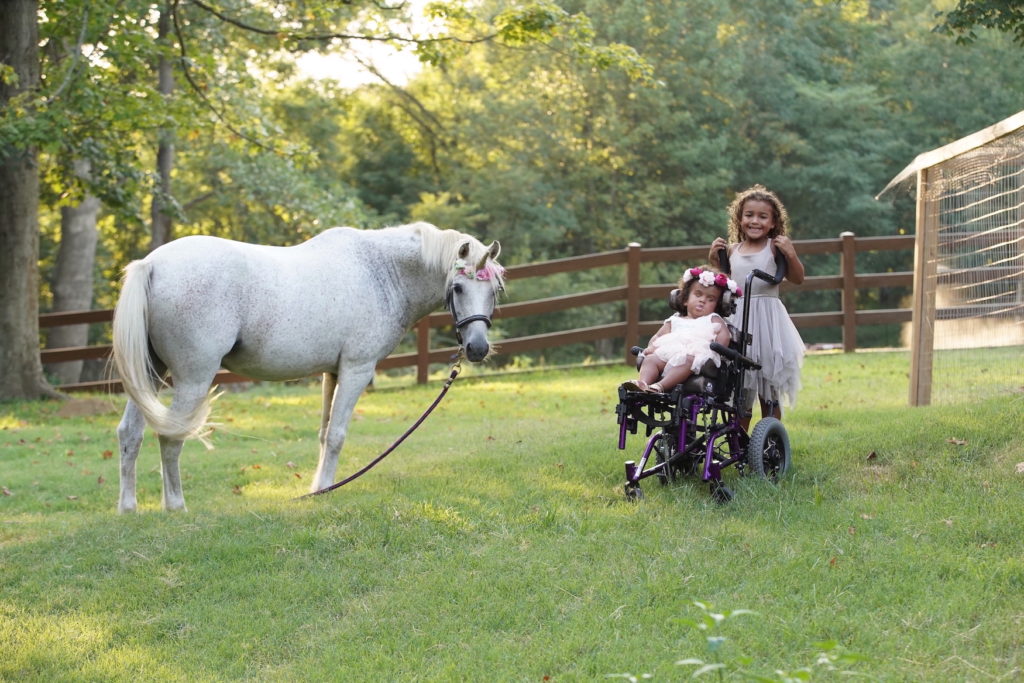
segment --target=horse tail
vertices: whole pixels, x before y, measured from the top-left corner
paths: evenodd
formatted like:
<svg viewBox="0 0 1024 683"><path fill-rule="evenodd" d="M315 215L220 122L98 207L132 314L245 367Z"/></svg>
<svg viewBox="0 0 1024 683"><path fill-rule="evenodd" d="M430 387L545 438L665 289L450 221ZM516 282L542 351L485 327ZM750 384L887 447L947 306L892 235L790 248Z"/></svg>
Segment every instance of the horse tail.
<svg viewBox="0 0 1024 683"><path fill-rule="evenodd" d="M122 290L115 309L113 323L113 360L126 393L138 406L147 421L158 434L171 439L182 440L196 436L205 442L203 430L207 423L212 398L209 394L189 415L177 415L157 398L159 385L167 386L155 369L150 350L148 330L149 300L152 264L144 260L131 262L125 269Z"/></svg>

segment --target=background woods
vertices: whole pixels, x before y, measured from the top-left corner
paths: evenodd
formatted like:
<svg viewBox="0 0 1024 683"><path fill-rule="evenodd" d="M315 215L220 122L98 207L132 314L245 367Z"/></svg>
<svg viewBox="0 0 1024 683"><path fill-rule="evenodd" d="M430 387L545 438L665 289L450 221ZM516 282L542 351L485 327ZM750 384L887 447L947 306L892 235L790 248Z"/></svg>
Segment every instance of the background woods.
<svg viewBox="0 0 1024 683"><path fill-rule="evenodd" d="M899 234L914 225L908 192L881 203L872 198L913 156L1019 111L1024 83L1013 26L970 14L973 3L959 3L948 26L935 13L952 10L951 3L903 0L822 3L814 0L584 2L480 3L471 10L458 3L293 3L11 0L2 4L0 38L0 162L4 190L0 214L3 302L0 320L0 398L35 396L48 390L38 359L37 312L111 307L122 265L168 239L197 232L275 244L296 243L332 225L378 226L422 219L502 241L507 265L615 249L635 239L648 247L705 243L724 231L724 208L734 191L759 181L777 190L789 207L797 239L831 238L848 229L862 236ZM298 57L314 50L369 62L366 46L380 43L416 49L422 68L401 80L370 64L371 82L351 79L351 59L326 78L300 69ZM601 274L584 274L534 285L558 293L601 286ZM867 271L905 270L894 254L864 255ZM884 288L865 294L880 308L897 308L905 290ZM86 343L84 327L48 338L51 347ZM893 339L860 335L860 343L894 343ZM522 291L519 299L540 298L542 291Z"/></svg>

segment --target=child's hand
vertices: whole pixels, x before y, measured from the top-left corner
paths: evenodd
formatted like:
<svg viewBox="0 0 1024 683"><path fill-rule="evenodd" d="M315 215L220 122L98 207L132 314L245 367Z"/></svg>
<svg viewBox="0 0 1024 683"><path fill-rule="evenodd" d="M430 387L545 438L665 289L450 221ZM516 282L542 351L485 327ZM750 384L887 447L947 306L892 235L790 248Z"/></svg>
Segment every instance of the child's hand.
<svg viewBox="0 0 1024 683"><path fill-rule="evenodd" d="M723 266L719 261L718 252L723 249L728 250L728 243L723 237L717 237L712 243L710 248L708 260L710 265L719 269Z"/></svg>
<svg viewBox="0 0 1024 683"><path fill-rule="evenodd" d="M799 285L804 281L805 275L804 267L796 253L795 247L788 236L779 236L774 239L775 248L779 250L786 257L787 267L786 279L795 284Z"/></svg>
<svg viewBox="0 0 1024 683"><path fill-rule="evenodd" d="M775 238L774 241L775 246L785 255L790 258L797 258L796 251L791 239L788 236L782 235Z"/></svg>

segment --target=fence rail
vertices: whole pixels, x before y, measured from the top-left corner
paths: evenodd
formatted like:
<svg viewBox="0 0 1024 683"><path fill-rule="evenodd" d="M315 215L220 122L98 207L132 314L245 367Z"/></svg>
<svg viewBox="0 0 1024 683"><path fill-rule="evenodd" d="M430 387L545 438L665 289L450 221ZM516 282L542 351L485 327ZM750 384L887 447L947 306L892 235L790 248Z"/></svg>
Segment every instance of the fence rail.
<svg viewBox="0 0 1024 683"><path fill-rule="evenodd" d="M641 284L641 266L645 264L703 262L707 255L707 246L644 248L634 243L620 250L509 267L505 279L512 281L612 266L622 266L625 272L622 286L575 294L504 304L495 312L494 319L525 317L605 303L626 302L624 321L500 340L501 353L514 354L577 343L613 339L638 340L655 332L663 321L640 321L640 301L664 297L673 284ZM846 231L837 238L795 241L800 255L840 254L839 274L807 277L799 287L801 291L837 290L841 292L841 310L791 314L797 328L841 327L844 352L856 350L856 331L859 326L910 322L912 309L856 310L856 290L883 287L912 286L913 272L856 273L857 253L914 249L914 236L857 237ZM448 312L437 312L424 317L415 325L416 351L390 355L378 364L380 370L414 366L417 370L417 382L426 383L430 364L446 363L455 351L455 347L431 348L431 330L452 325ZM40 328L93 323L109 323L113 317L112 309L42 314L39 318ZM41 350L40 357L44 364L107 358L112 350L109 345L89 346ZM122 391L120 382L114 379L63 385L59 389L66 391ZM222 370L214 381L221 383L248 381L246 377ZM785 281L781 291L789 291L793 286Z"/></svg>

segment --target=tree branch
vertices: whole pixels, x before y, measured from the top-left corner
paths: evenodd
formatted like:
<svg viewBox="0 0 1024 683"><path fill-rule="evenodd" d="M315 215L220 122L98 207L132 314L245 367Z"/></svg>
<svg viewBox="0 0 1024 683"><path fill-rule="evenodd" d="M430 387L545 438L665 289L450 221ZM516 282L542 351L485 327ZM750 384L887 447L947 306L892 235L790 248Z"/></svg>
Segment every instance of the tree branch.
<svg viewBox="0 0 1024 683"><path fill-rule="evenodd" d="M58 88L46 100L47 105L52 104L63 92L69 85L75 72L81 56L82 47L84 43L88 24L89 8L86 4L83 9L83 16L81 29L75 46L72 52L72 62L68 69L62 82Z"/></svg>
<svg viewBox="0 0 1024 683"><path fill-rule="evenodd" d="M475 44L492 40L499 34L494 33L474 38L462 38L454 36L443 36L423 38L408 37L395 34L375 35L336 33L303 33L258 27L229 16L199 0L191 0L193 4L225 22L243 30L267 36L292 39L297 41L328 42L334 40L359 40L375 42L402 42L412 44L447 42L455 42L467 44ZM374 1L375 6L383 10L397 10L403 8L405 3L394 6L386 6Z"/></svg>
<svg viewBox="0 0 1024 683"><path fill-rule="evenodd" d="M194 79L188 64L189 60L186 44L179 19L178 10L179 0L173 0L171 10L175 32L178 42L179 48L181 69L186 81L200 100L217 118L228 130L245 140L267 151L276 152L275 150L261 141L237 129L229 122L227 118L202 91Z"/></svg>

